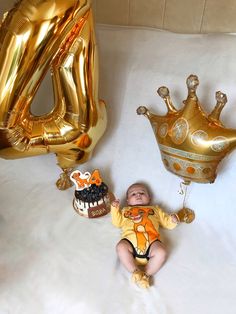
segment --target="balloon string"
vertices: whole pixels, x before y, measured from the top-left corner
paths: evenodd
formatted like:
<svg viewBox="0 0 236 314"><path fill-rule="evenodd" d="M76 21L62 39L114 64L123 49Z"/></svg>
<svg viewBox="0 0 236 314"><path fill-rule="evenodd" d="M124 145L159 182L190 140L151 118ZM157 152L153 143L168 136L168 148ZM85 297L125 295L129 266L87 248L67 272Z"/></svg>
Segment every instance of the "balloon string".
<svg viewBox="0 0 236 314"><path fill-rule="evenodd" d="M186 200L188 187L186 185L185 190L183 202L183 208L187 206L184 205L186 204Z"/></svg>
<svg viewBox="0 0 236 314"><path fill-rule="evenodd" d="M184 195L183 202L183 208L184 208L186 203L187 191L189 183L190 182L183 181L185 182L181 182L180 185L180 187L179 194Z"/></svg>

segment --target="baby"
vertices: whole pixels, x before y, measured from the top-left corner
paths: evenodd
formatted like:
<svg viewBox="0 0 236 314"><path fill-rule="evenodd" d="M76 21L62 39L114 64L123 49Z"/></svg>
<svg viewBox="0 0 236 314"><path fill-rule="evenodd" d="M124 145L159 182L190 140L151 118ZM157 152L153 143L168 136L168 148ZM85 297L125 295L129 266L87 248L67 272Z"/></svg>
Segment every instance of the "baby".
<svg viewBox="0 0 236 314"><path fill-rule="evenodd" d="M159 226L170 229L175 228L179 222L178 216L175 214L168 214L163 211L157 206L150 205L151 197L148 188L143 184L139 183L135 183L128 188L126 196L127 196L127 206L120 210L120 201L116 199L111 203L111 211L112 223L117 227L122 229L122 238L118 243L116 247L118 256L123 265L132 275L132 281L142 288L148 288L151 284L150 280L152 275L153 275L159 271L166 259L167 255L166 249L160 239ZM142 271L141 265L145 265Z"/></svg>

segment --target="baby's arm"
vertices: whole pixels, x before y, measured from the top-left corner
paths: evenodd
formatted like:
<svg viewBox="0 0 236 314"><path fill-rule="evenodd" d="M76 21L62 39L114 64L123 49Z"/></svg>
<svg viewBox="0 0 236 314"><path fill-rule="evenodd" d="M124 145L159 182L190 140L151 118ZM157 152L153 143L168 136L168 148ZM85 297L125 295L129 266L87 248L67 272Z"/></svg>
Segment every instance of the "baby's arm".
<svg viewBox="0 0 236 314"><path fill-rule="evenodd" d="M167 213L164 211L159 207L157 207L158 209L158 213L159 219L161 226L168 229L172 229L176 227L178 225L179 221L178 217L175 213L171 214Z"/></svg>
<svg viewBox="0 0 236 314"><path fill-rule="evenodd" d="M118 199L114 199L116 200L112 201L111 206L111 210L112 224L117 227L121 227L122 225L123 219L122 214L120 208L120 200Z"/></svg>
<svg viewBox="0 0 236 314"><path fill-rule="evenodd" d="M120 200L118 199L116 199L112 201L111 206L112 206L118 210L120 209Z"/></svg>

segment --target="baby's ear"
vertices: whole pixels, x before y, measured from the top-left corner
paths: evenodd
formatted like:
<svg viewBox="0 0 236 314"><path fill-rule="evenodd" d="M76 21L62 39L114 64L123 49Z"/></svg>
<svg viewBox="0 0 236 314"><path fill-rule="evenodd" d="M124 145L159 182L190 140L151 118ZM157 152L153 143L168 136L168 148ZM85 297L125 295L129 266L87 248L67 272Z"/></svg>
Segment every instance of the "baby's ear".
<svg viewBox="0 0 236 314"><path fill-rule="evenodd" d="M149 208L148 213L148 215L154 215L154 210L151 208Z"/></svg>

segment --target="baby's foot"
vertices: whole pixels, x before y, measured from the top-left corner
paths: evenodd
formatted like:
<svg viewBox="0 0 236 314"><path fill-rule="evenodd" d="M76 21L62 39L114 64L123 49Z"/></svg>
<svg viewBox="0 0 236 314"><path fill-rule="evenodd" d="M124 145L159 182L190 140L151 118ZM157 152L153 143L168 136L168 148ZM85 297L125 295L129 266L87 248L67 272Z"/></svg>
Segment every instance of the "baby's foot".
<svg viewBox="0 0 236 314"><path fill-rule="evenodd" d="M150 276L148 276L145 272L142 277L139 281L138 283L139 287L143 288L145 289L150 287Z"/></svg>
<svg viewBox="0 0 236 314"><path fill-rule="evenodd" d="M144 272L140 270L135 270L132 275L132 281L137 284L140 288L144 288L145 289L150 287L150 276L149 276Z"/></svg>
<svg viewBox="0 0 236 314"><path fill-rule="evenodd" d="M140 270L136 269L132 274L132 282L137 283L139 282L144 274L144 272Z"/></svg>

